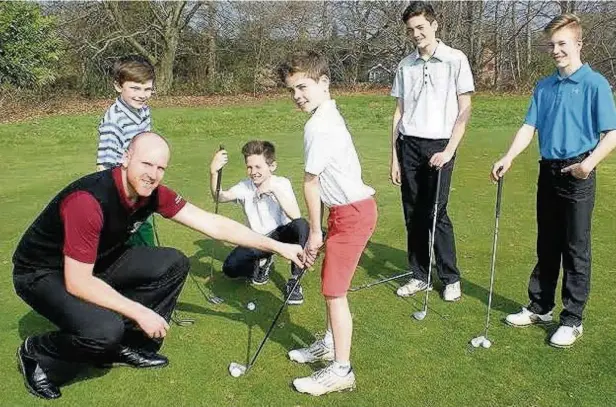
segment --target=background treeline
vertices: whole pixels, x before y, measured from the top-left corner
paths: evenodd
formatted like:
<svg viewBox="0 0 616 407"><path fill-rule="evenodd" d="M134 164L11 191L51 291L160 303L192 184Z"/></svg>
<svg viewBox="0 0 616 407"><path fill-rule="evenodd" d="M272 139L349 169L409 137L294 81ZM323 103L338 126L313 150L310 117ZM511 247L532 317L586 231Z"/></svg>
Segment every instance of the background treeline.
<svg viewBox="0 0 616 407"><path fill-rule="evenodd" d="M99 1L95 2L0 2L0 98L30 93L41 95L72 93L94 97L113 93L108 74L114 59L123 55L137 53L147 57L157 69L157 94L197 95L265 92L278 86L274 68L291 50L318 49L327 55L331 64L333 82L338 86L364 86L389 85L397 63L412 50L412 45L406 37L401 15L408 1L227 1L205 2L183 1L165 2L157 1L123 2ZM616 2L566 1L444 1L433 3L439 15L441 39L449 45L461 49L468 55L479 89L500 92L529 91L537 78L553 71L553 64L546 52L541 30L552 17L564 11L575 11L582 19L585 27L583 59L606 76L612 84L616 84Z"/></svg>

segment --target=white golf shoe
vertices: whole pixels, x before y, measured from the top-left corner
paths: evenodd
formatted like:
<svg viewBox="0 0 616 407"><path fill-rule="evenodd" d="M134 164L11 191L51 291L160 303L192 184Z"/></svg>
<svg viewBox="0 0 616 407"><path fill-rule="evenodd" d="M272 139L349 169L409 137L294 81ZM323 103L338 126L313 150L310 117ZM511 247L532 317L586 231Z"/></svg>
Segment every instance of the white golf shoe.
<svg viewBox="0 0 616 407"><path fill-rule="evenodd" d="M318 339L308 347L289 351L288 354L290 360L300 363L312 363L320 361L334 361L334 350L333 345L329 346L324 339Z"/></svg>
<svg viewBox="0 0 616 407"><path fill-rule="evenodd" d="M561 325L551 337L549 342L551 346L562 348L567 348L572 346L575 342L583 333L583 327L581 324L578 326L567 326Z"/></svg>
<svg viewBox="0 0 616 407"><path fill-rule="evenodd" d="M419 279L411 278L408 283L402 286L397 289L397 295L401 297L406 297L414 295L419 292L424 291L427 289L431 291L433 286L428 287L427 283Z"/></svg>
<svg viewBox="0 0 616 407"><path fill-rule="evenodd" d="M460 283L459 281L454 283L446 285L443 292L443 300L446 301L451 302L458 301L461 297L461 290Z"/></svg>
<svg viewBox="0 0 616 407"><path fill-rule="evenodd" d="M314 396L318 396L332 392L350 391L355 389L355 376L352 368L345 376L339 376L334 370L333 363L322 369L317 371L308 377L298 378L293 381L293 385L298 392L310 394Z"/></svg>
<svg viewBox="0 0 616 407"><path fill-rule="evenodd" d="M552 311L545 314L536 314L529 310L524 306L521 311L517 313L507 315L505 320L507 324L516 327L524 327L529 326L533 324L541 324L548 323L552 322L553 318Z"/></svg>

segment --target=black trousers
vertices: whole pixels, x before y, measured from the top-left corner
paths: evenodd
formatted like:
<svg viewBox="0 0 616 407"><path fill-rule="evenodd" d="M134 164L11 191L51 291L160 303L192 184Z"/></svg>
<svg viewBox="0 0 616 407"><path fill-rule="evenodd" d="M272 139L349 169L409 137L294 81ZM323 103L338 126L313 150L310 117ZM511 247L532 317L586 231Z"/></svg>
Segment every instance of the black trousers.
<svg viewBox="0 0 616 407"><path fill-rule="evenodd" d="M537 198L537 255L538 261L530 277L528 292L530 301L529 310L541 314L549 312L555 306L555 293L562 261L563 275L562 292L563 310L560 315L561 325L576 326L582 322L582 315L590 289L591 265L591 229L592 213L595 201L596 179L594 170L586 180L578 179L569 174L560 173L562 168L581 161L589 154L585 153L577 157L564 160L541 160L538 183Z"/></svg>
<svg viewBox="0 0 616 407"><path fill-rule="evenodd" d="M429 161L433 154L444 150L449 140L444 138L435 140L406 136L400 136L397 141L397 151L401 173L401 195L407 233L408 262L414 278L427 282L427 275L430 255L429 250L429 242L434 210L434 203L438 173L436 169L430 167ZM455 155L441 170L440 194L434 243L434 250L438 275L443 284L451 284L460 280L460 273L457 267L457 261L453 225L447 213L448 199L455 159Z"/></svg>
<svg viewBox="0 0 616 407"><path fill-rule="evenodd" d="M32 350L45 371L53 371L59 366L67 362L97 364L108 362L110 358L122 345L156 352L162 345L162 340L149 339L134 322L113 311L82 300L68 293L65 286L63 273L58 270L43 270L27 271L17 268L14 273L14 284L17 294L37 312L56 325L60 330L32 337ZM126 297L142 304L158 313L169 321L176 302L189 271L189 262L187 257L179 251L172 248L139 246L127 249L112 265L103 272L96 275Z"/></svg>
<svg viewBox="0 0 616 407"><path fill-rule="evenodd" d="M232 278L243 277L252 278L258 266L259 260L271 256L271 253L252 248L240 247L236 247L224 261L222 270L228 276ZM309 224L304 218L298 218L288 224L280 226L268 234L267 236L275 240L286 243L298 244L304 247L307 241L309 233ZM293 278L297 277L300 273L301 269L293 263L291 263L291 274Z"/></svg>

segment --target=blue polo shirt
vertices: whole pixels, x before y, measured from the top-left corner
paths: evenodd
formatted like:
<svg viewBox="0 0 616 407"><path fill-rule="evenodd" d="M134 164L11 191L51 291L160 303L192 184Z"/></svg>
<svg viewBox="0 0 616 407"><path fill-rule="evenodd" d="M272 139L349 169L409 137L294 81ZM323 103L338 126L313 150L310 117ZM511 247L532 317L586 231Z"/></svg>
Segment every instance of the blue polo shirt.
<svg viewBox="0 0 616 407"><path fill-rule="evenodd" d="M616 107L609 83L601 74L591 69L589 64L585 64L568 77L561 77L558 72L539 81L536 87L524 122L536 128L538 132L540 155L546 159L564 159L574 157L595 148L599 142L601 133L616 129Z"/></svg>

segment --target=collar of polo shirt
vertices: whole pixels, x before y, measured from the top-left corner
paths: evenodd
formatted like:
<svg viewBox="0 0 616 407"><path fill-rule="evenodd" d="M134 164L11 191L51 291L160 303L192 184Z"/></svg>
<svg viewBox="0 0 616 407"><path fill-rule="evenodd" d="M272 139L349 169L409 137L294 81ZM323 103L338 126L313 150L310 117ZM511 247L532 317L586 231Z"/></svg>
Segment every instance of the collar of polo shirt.
<svg viewBox="0 0 616 407"><path fill-rule="evenodd" d="M139 124L143 121L142 113L145 111L145 107L137 110L133 109L124 102L121 97L117 98L118 103L118 107L125 113L127 117L131 119L134 123Z"/></svg>
<svg viewBox="0 0 616 407"><path fill-rule="evenodd" d="M442 62L448 60L450 55L450 48L441 40L437 38L437 45L432 56L429 59L435 58ZM413 62L417 62L421 57L418 49L416 48L411 55Z"/></svg>
<svg viewBox="0 0 616 407"><path fill-rule="evenodd" d="M557 81L561 81L568 80L575 83L579 83L587 74L591 72L590 66L585 62L583 65L570 75L565 77L561 77L557 69L555 75Z"/></svg>

